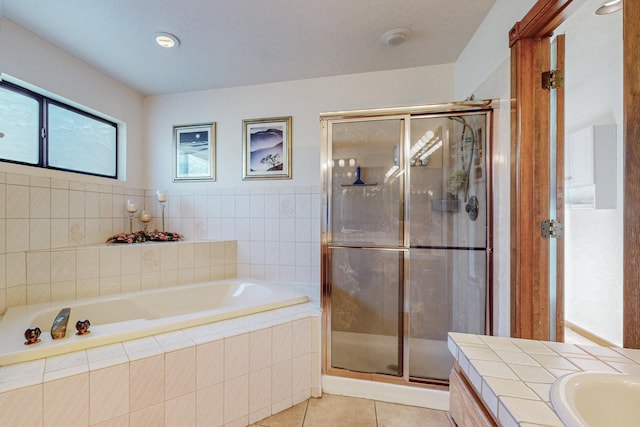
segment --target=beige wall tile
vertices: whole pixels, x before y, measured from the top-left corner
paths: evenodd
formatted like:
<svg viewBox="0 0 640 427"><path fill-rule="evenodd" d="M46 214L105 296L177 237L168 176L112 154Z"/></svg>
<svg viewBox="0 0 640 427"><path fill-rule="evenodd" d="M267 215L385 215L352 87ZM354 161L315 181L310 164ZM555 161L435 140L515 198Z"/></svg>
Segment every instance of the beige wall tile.
<svg viewBox="0 0 640 427"><path fill-rule="evenodd" d="M196 423L196 394L195 392L165 401L165 427L195 427Z"/></svg>
<svg viewBox="0 0 640 427"><path fill-rule="evenodd" d="M76 262L77 268L76 275L76 279L83 279L96 278L100 276L100 253L98 248L80 248L76 250Z"/></svg>
<svg viewBox="0 0 640 427"><path fill-rule="evenodd" d="M132 412L152 406L164 402L164 388L165 384L164 377L165 368L163 355L159 355L130 362L130 389L131 393L130 404L130 408Z"/></svg>
<svg viewBox="0 0 640 427"><path fill-rule="evenodd" d="M249 413L263 412L266 409L268 413L268 417L270 414L272 401L271 396L272 389L271 385L272 375L271 368L270 367L257 371L251 373L249 379Z"/></svg>
<svg viewBox="0 0 640 427"><path fill-rule="evenodd" d="M304 396L302 399L298 397L298 402L296 402L294 397L294 404L309 397L311 388L312 366L312 358L310 353L301 356L292 360L292 390L293 396Z"/></svg>
<svg viewBox="0 0 640 427"><path fill-rule="evenodd" d="M292 323L293 345L293 351L292 355L294 358L300 356L310 353L312 348L311 343L312 334L311 333L311 318L308 317L303 319L297 320Z"/></svg>
<svg viewBox="0 0 640 427"><path fill-rule="evenodd" d="M196 425L199 427L218 427L223 425L224 420L223 416L224 406L224 384L220 383L210 387L198 390L196 396Z"/></svg>
<svg viewBox="0 0 640 427"><path fill-rule="evenodd" d="M2 421L3 425L12 426L30 426L37 427L43 425L43 389L41 384L4 393L0 393L0 408L3 408L2 415Z"/></svg>
<svg viewBox="0 0 640 427"><path fill-rule="evenodd" d="M142 261L141 263L142 255L142 250L139 246L133 245L127 245L121 249L121 275L133 275L141 273Z"/></svg>
<svg viewBox="0 0 640 427"><path fill-rule="evenodd" d="M100 218L100 198L98 193L92 192L86 192L84 199L84 218Z"/></svg>
<svg viewBox="0 0 640 427"><path fill-rule="evenodd" d="M130 427L155 427L164 425L165 416L164 411L164 400L162 403L130 413Z"/></svg>
<svg viewBox="0 0 640 427"><path fill-rule="evenodd" d="M21 252L29 250L29 233L30 227L28 219L14 219L8 218L6 221L6 253L17 252Z"/></svg>
<svg viewBox="0 0 640 427"><path fill-rule="evenodd" d="M30 217L31 219L38 218L42 219L51 217L51 191L49 188L31 187L29 194L29 203Z"/></svg>
<svg viewBox="0 0 640 427"><path fill-rule="evenodd" d="M29 203L30 199L29 194L29 186L7 184L6 187L6 218L21 218L25 219L29 218Z"/></svg>
<svg viewBox="0 0 640 427"><path fill-rule="evenodd" d="M225 364L224 377L226 381L245 375L249 373L249 334L239 335L224 339Z"/></svg>
<svg viewBox="0 0 640 427"><path fill-rule="evenodd" d="M198 390L211 387L211 386L222 383L224 380L224 340L220 339L215 341L203 344L197 346L197 388Z"/></svg>
<svg viewBox="0 0 640 427"><path fill-rule="evenodd" d="M253 372L271 366L272 354L272 328L266 328L261 330L250 332L250 371Z"/></svg>
<svg viewBox="0 0 640 427"><path fill-rule="evenodd" d="M225 424L248 416L249 386L249 378L248 374L243 376L224 382L224 422Z"/></svg>
<svg viewBox="0 0 640 427"><path fill-rule="evenodd" d="M69 246L69 220L65 218L63 219L51 219L51 248L64 248Z"/></svg>
<svg viewBox="0 0 640 427"><path fill-rule="evenodd" d="M90 390L89 394L90 404L90 420L91 424L95 424L116 418L129 412L129 364L122 364L111 367L90 372Z"/></svg>
<svg viewBox="0 0 640 427"><path fill-rule="evenodd" d="M61 250L51 252L51 274L50 278L52 282L59 282L75 280L76 272L76 257L75 250Z"/></svg>
<svg viewBox="0 0 640 427"><path fill-rule="evenodd" d="M51 190L50 200L51 210L51 218L64 219L69 218L69 191L66 189L55 189L55 188Z"/></svg>
<svg viewBox="0 0 640 427"><path fill-rule="evenodd" d="M122 270L121 265L121 248L117 246L111 247L103 247L99 249L99 259L100 277L115 276L119 276Z"/></svg>
<svg viewBox="0 0 640 427"><path fill-rule="evenodd" d="M275 326L272 329L272 363L275 364L291 360L293 352L293 334L292 323L289 322L284 324Z"/></svg>
<svg viewBox="0 0 640 427"><path fill-rule="evenodd" d="M196 347L191 347L186 349L170 352L165 354L165 399L169 400L186 394L195 392L196 388Z"/></svg>
<svg viewBox="0 0 640 427"><path fill-rule="evenodd" d="M291 399L292 395L292 363L291 360L284 362L272 365L272 378L271 382L272 392L272 404L280 402L286 399Z"/></svg>
<svg viewBox="0 0 640 427"><path fill-rule="evenodd" d="M44 427L56 427L60 426L71 427L82 427L88 425L89 421L89 373L82 374L44 383Z"/></svg>
<svg viewBox="0 0 640 427"><path fill-rule="evenodd" d="M27 255L27 285L47 283L51 281L51 252L29 252Z"/></svg>

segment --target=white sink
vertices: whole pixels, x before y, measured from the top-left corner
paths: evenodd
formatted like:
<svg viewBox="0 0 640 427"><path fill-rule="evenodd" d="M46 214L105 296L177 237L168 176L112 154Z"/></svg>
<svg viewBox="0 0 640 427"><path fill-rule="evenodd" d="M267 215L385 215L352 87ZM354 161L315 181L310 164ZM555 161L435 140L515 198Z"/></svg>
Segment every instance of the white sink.
<svg viewBox="0 0 640 427"><path fill-rule="evenodd" d="M567 427L587 427L640 426L640 376L635 376L613 373L589 372L578 372L561 377L552 384L550 395L552 404L558 415Z"/></svg>

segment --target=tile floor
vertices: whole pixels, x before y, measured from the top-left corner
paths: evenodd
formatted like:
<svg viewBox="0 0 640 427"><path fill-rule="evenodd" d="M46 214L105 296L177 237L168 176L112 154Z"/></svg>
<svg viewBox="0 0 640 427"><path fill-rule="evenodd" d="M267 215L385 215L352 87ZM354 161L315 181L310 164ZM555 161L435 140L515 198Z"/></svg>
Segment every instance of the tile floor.
<svg viewBox="0 0 640 427"><path fill-rule="evenodd" d="M354 427L449 427L453 426L447 412L411 406L407 406L372 400L324 394L322 398L312 398L289 409L254 424L249 427L339 427L343 426Z"/></svg>

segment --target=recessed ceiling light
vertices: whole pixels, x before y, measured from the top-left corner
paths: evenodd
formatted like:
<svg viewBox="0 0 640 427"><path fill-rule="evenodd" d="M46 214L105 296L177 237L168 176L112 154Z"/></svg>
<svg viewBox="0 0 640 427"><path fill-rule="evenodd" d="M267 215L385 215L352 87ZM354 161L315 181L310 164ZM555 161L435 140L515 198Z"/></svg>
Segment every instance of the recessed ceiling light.
<svg viewBox="0 0 640 427"><path fill-rule="evenodd" d="M160 46L164 48L171 48L179 46L180 42L178 38L174 35L169 33L163 32L158 32L153 34L153 38L156 43Z"/></svg>
<svg viewBox="0 0 640 427"><path fill-rule="evenodd" d="M614 1L609 1L603 4L599 7L596 9L595 13L598 15L603 15L612 13L621 10L623 6L622 0L612 0Z"/></svg>
<svg viewBox="0 0 640 427"><path fill-rule="evenodd" d="M396 28L387 31L382 34L381 39L384 44L391 46L396 46L404 42L407 38L410 33L410 30L406 28Z"/></svg>

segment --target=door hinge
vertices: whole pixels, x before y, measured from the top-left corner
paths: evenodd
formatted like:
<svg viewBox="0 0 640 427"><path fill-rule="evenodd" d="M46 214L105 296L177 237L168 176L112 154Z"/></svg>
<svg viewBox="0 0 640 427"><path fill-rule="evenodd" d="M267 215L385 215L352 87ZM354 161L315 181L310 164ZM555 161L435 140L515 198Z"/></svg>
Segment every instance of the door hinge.
<svg viewBox="0 0 640 427"><path fill-rule="evenodd" d="M563 70L553 70L547 71L542 73L542 88L548 90L552 89L556 89L564 86L564 75Z"/></svg>
<svg viewBox="0 0 640 427"><path fill-rule="evenodd" d="M563 224L559 221L554 219L548 219L541 222L541 234L543 238L559 238L564 236L564 228Z"/></svg>

